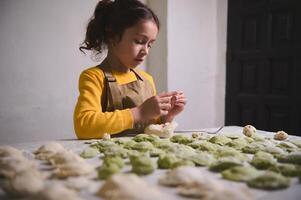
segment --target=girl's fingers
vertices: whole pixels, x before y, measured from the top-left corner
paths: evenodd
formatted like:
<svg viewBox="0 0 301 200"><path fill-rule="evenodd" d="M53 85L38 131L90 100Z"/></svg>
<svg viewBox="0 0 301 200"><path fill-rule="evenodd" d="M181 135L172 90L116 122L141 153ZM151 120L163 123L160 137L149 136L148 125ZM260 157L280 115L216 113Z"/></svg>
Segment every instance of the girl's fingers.
<svg viewBox="0 0 301 200"><path fill-rule="evenodd" d="M158 95L160 97L170 97L177 94L177 92L175 91L171 91L173 92L163 92Z"/></svg>
<svg viewBox="0 0 301 200"><path fill-rule="evenodd" d="M159 103L170 103L170 99L172 98L168 97L159 97Z"/></svg>
<svg viewBox="0 0 301 200"><path fill-rule="evenodd" d="M171 104L167 103L162 103L164 104L160 104L160 109L163 110L170 110L171 106Z"/></svg>
<svg viewBox="0 0 301 200"><path fill-rule="evenodd" d="M167 115L168 113L168 111L164 110L160 110L160 115L163 116Z"/></svg>
<svg viewBox="0 0 301 200"><path fill-rule="evenodd" d="M184 106L187 102L188 101L184 98L182 99L178 99L175 103L175 105L183 104Z"/></svg>

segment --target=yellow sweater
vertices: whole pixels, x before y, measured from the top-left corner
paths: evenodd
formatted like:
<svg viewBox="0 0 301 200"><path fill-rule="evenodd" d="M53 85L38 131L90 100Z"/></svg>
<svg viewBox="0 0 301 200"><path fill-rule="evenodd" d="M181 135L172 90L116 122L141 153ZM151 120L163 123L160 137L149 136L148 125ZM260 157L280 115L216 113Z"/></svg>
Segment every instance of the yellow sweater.
<svg viewBox="0 0 301 200"><path fill-rule="evenodd" d="M79 139L102 138L105 133L111 134L115 134L125 130L133 128L134 122L132 114L130 109L118 110L111 112L103 112L101 105L101 98L104 87L104 74L102 70L97 67L92 67L82 72L79 79L79 95L77 103L74 112L74 127L76 135ZM118 84L124 84L132 82L138 79L133 72L124 73L113 71L112 74L116 79ZM154 83L152 76L141 70L137 70L140 74L150 81L155 91L154 95L156 95L156 91Z"/></svg>

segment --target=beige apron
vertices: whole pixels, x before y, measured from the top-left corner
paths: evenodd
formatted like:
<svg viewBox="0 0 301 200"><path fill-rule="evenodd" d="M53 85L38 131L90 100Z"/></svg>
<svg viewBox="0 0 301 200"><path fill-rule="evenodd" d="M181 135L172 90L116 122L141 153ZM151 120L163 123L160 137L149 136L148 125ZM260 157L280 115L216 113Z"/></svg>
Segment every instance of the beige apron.
<svg viewBox="0 0 301 200"><path fill-rule="evenodd" d="M120 110L124 109L131 108L141 105L144 101L154 95L154 90L149 80L146 79L136 71L133 69L129 69L137 76L137 80L126 84L118 85L116 78L112 74L111 70L105 67L99 65L98 67L104 72L105 80L104 85L105 85L103 93L101 99L103 112L111 112L115 110ZM124 131L119 134L112 136L116 136L135 135L141 133L143 133L144 129L144 125L139 124L135 124L133 129L129 129Z"/></svg>

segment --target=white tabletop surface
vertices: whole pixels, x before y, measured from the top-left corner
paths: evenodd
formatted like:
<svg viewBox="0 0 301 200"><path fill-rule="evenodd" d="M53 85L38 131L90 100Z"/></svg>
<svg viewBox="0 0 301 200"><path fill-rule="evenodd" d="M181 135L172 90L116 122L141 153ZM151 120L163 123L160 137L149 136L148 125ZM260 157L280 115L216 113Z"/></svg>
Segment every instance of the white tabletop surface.
<svg viewBox="0 0 301 200"><path fill-rule="evenodd" d="M286 189L274 191L269 191L254 189L249 188L255 199L276 200L284 199L289 200L301 200L301 184L299 184L297 178L293 178L292 183L290 187ZM188 198L184 198L176 194L176 188L171 188L160 186L158 183L158 179L165 174L166 170L157 169L155 172L150 175L141 177L150 184L154 185L158 187L164 192L168 193L174 196L174 199L190 199ZM76 153L79 153L87 147L88 147L88 144L85 144L86 140L81 140L72 139L68 140L56 140L56 142L60 143L67 149L69 149ZM81 191L80 196L84 199L101 199L93 194L101 187L104 182L99 180L95 181L91 175L89 182L89 188L85 191ZM9 144L12 146L28 153L29 156L32 156L32 152L42 145L51 141L41 141L39 142L20 143L14 144ZM214 173L210 172L204 167L198 167L203 173L207 173L214 178L221 179L224 183L234 188L237 187L245 187L245 183L240 183L224 180L222 180L219 173ZM242 133L242 127L232 126L225 127L218 133ZM87 159L87 162L91 163L96 167L101 165L101 160L97 157L92 159ZM0 200L9 199L0 188ZM269 136L273 136L274 133L262 131L258 131L258 133ZM209 129L204 130L213 131L218 128L213 128ZM183 134L192 134L188 132L186 133L180 133ZM92 176L96 177L96 173ZM129 171L130 169L124 169Z"/></svg>

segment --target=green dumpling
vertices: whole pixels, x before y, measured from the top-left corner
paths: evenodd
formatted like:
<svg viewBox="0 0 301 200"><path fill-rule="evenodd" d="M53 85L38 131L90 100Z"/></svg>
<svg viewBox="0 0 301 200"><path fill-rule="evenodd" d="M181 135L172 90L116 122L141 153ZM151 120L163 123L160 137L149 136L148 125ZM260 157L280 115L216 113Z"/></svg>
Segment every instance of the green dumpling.
<svg viewBox="0 0 301 200"><path fill-rule="evenodd" d="M170 153L168 154L166 154L160 155L157 161L158 167L161 169L168 169L172 168L174 164L178 161L179 161L179 157L178 159L174 154Z"/></svg>
<svg viewBox="0 0 301 200"><path fill-rule="evenodd" d="M283 164L279 164L276 166L269 168L269 170L276 172L278 172L285 176L293 177L297 176L301 176L301 166L299 165L289 164L285 163Z"/></svg>
<svg viewBox="0 0 301 200"><path fill-rule="evenodd" d="M244 147L248 145L248 142L243 138L236 138L238 139L234 139L226 144L228 146L234 148L238 150L240 150Z"/></svg>
<svg viewBox="0 0 301 200"><path fill-rule="evenodd" d="M249 159L247 155L242 153L235 149L231 147L225 146L223 147L222 147L215 152L214 155L217 155L215 156L219 158L222 157L234 157L242 161L247 161Z"/></svg>
<svg viewBox="0 0 301 200"><path fill-rule="evenodd" d="M86 158L92 158L99 154L99 153L98 149L90 147L89 147L85 149L84 148L84 152L83 150L80 154L81 157Z"/></svg>
<svg viewBox="0 0 301 200"><path fill-rule="evenodd" d="M291 153L286 155L281 155L283 156L278 157L278 161L281 162L285 163L289 163L301 165L301 152L293 152L295 153Z"/></svg>
<svg viewBox="0 0 301 200"><path fill-rule="evenodd" d="M223 157L221 158L220 158L209 166L209 170L213 171L218 172L231 168L237 166L242 166L243 164L243 162L238 159L234 157Z"/></svg>
<svg viewBox="0 0 301 200"><path fill-rule="evenodd" d="M267 172L262 175L260 175L253 179L248 180L247 183L248 186L255 188L263 189L272 190L280 189L289 187L290 183L290 179L283 176L274 172Z"/></svg>
<svg viewBox="0 0 301 200"><path fill-rule="evenodd" d="M287 142L289 142L295 145L300 149L301 147L301 140L299 139L291 139Z"/></svg>
<svg viewBox="0 0 301 200"><path fill-rule="evenodd" d="M101 153L106 149L112 146L119 146L112 141L110 140L100 140L102 141L97 141L97 142L90 145L90 147L98 149Z"/></svg>
<svg viewBox="0 0 301 200"><path fill-rule="evenodd" d="M152 143L148 141L143 141L145 142L139 142L133 145L132 148L133 150L142 151L150 151L153 147L154 149L154 147Z"/></svg>
<svg viewBox="0 0 301 200"><path fill-rule="evenodd" d="M123 148L123 147L116 145L111 145L113 146L106 147L103 151L104 155L107 156L120 156L124 158L128 157L127 156L127 152L128 150Z"/></svg>
<svg viewBox="0 0 301 200"><path fill-rule="evenodd" d="M133 145L134 146L138 143L136 141L132 140L127 140L129 141L125 141L123 144L123 148L128 149L133 149Z"/></svg>
<svg viewBox="0 0 301 200"><path fill-rule="evenodd" d="M174 143L184 144L188 144L194 141L194 139L188 136L179 134L180 135L175 135L170 138L170 141Z"/></svg>
<svg viewBox="0 0 301 200"><path fill-rule="evenodd" d="M182 166L195 166L195 163L189 160L181 159L179 160L172 165L172 168L176 168Z"/></svg>
<svg viewBox="0 0 301 200"><path fill-rule="evenodd" d="M286 154L286 152L282 149L278 147L274 146L267 146L263 148L263 151L271 154L275 156L282 155Z"/></svg>
<svg viewBox="0 0 301 200"><path fill-rule="evenodd" d="M262 143L254 142L250 144L249 144L246 146L242 148L242 152L245 153L254 154L259 151L263 151L265 147L266 146Z"/></svg>
<svg viewBox="0 0 301 200"><path fill-rule="evenodd" d="M156 135L148 134L146 134L142 133L144 134L139 134L134 137L133 140L137 142L141 142L146 141L153 142L161 139L160 138L160 137Z"/></svg>
<svg viewBox="0 0 301 200"><path fill-rule="evenodd" d="M144 175L151 174L156 168L156 164L150 157L144 156L132 156L131 155L130 160L132 167L132 172L139 175Z"/></svg>
<svg viewBox="0 0 301 200"><path fill-rule="evenodd" d="M274 159L273 155L270 154L265 152L260 151L256 153L250 163L252 165L258 169L268 169L268 168L276 165L277 163L276 159Z"/></svg>
<svg viewBox="0 0 301 200"><path fill-rule="evenodd" d="M211 154L207 152L197 152L196 154L188 158L188 160L190 160L196 164L194 165L201 166L208 166L214 162L216 161L215 157Z"/></svg>
<svg viewBox="0 0 301 200"><path fill-rule="evenodd" d="M117 138L112 138L111 141L112 141L116 144L120 146L124 146L125 143L131 140L131 138L127 137L115 137Z"/></svg>
<svg viewBox="0 0 301 200"><path fill-rule="evenodd" d="M176 145L173 143L168 139L161 139L157 141L152 142L154 143L152 144L157 148L164 150L166 150L172 148L172 146Z"/></svg>
<svg viewBox="0 0 301 200"><path fill-rule="evenodd" d="M233 133L224 133L225 136L233 140L237 139L242 138L242 135L241 134Z"/></svg>
<svg viewBox="0 0 301 200"><path fill-rule="evenodd" d="M195 149L198 149L200 146L204 141L200 140L197 140L193 141L194 142L188 144L188 146L189 146Z"/></svg>
<svg viewBox="0 0 301 200"><path fill-rule="evenodd" d="M207 141L202 141L204 142L200 143L197 149L203 151L207 151L211 153L213 153L217 151L220 147L221 146Z"/></svg>
<svg viewBox="0 0 301 200"><path fill-rule="evenodd" d="M262 173L253 167L245 166L237 166L223 171L221 174L224 179L235 181L240 181L244 182L254 178L260 175Z"/></svg>
<svg viewBox="0 0 301 200"><path fill-rule="evenodd" d="M291 152L296 152L300 151L298 147L294 144L293 143L284 141L285 142L282 142L275 146L282 148L284 151Z"/></svg>
<svg viewBox="0 0 301 200"><path fill-rule="evenodd" d="M108 164L104 164L98 168L97 167L98 177L100 179L106 179L114 174L118 173L122 170L121 169L118 165L119 164L114 163L110 163Z"/></svg>
<svg viewBox="0 0 301 200"><path fill-rule="evenodd" d="M151 148L153 149L149 150L149 153L151 157L156 157L160 156L160 155L165 153L162 149L156 148Z"/></svg>
<svg viewBox="0 0 301 200"><path fill-rule="evenodd" d="M104 156L103 163L103 164L107 165L114 164L118 165L121 169L124 167L124 161L122 157L118 156L106 156L105 158Z"/></svg>
<svg viewBox="0 0 301 200"><path fill-rule="evenodd" d="M261 135L257 134L254 134L250 137L253 139L255 140L253 141L257 141L264 142L265 141L265 137Z"/></svg>
<svg viewBox="0 0 301 200"><path fill-rule="evenodd" d="M217 135L213 136L213 137L209 139L209 142L220 145L224 145L227 144L227 143L232 141L231 139L224 135Z"/></svg>

